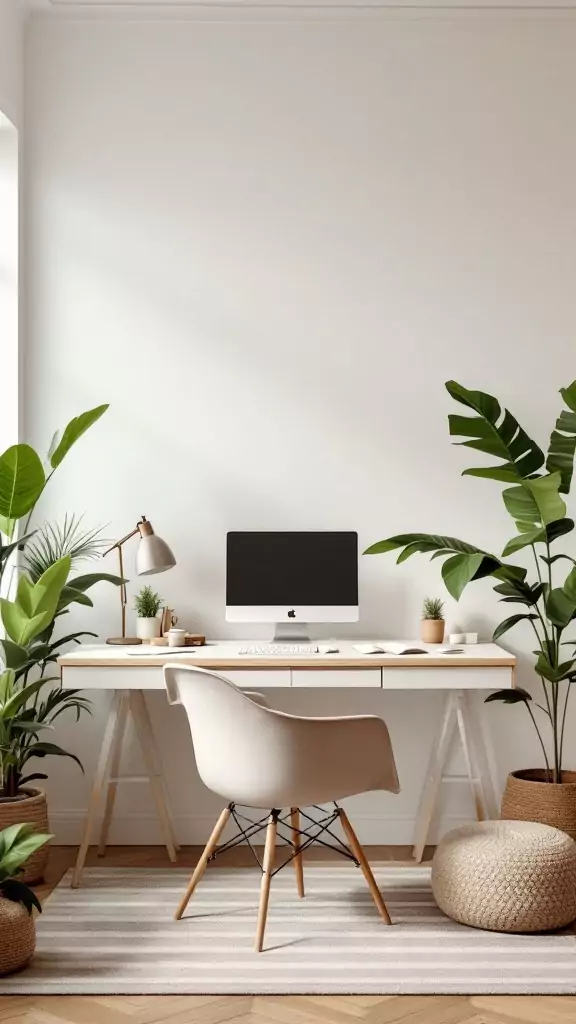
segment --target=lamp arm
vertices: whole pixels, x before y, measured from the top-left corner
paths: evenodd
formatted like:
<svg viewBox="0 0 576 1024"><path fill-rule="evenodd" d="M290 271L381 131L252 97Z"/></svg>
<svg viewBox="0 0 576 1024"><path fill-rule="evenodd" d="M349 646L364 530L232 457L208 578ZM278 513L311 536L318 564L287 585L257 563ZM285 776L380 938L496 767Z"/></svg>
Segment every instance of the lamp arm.
<svg viewBox="0 0 576 1024"><path fill-rule="evenodd" d="M102 557L105 557L109 554L114 550L121 547L125 543L139 532L139 523L132 531L116 542L106 551L103 553Z"/></svg>

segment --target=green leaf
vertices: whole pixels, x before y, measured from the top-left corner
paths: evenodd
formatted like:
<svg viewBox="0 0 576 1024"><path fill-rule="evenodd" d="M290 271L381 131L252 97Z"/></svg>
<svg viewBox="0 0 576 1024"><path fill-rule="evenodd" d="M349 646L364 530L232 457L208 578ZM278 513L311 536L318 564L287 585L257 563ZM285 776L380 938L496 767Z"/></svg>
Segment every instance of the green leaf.
<svg viewBox="0 0 576 1024"><path fill-rule="evenodd" d="M28 577L22 574L18 581L16 600L20 608L29 619L34 615L36 610L34 606L33 593L33 586Z"/></svg>
<svg viewBox="0 0 576 1024"><path fill-rule="evenodd" d="M519 528L526 526L530 528L537 525L544 526L557 520L564 520L566 512L566 506L559 494L559 489L561 478L559 472L547 476L539 477L532 480L525 480L521 485L506 489L503 493L503 498L507 511L517 521Z"/></svg>
<svg viewBox="0 0 576 1024"><path fill-rule="evenodd" d="M471 439L460 443L468 447L502 459L505 465L470 469L464 471L464 475L490 477L507 482L524 479L539 470L544 462L544 454L528 436L508 410L503 411L497 399L487 393L469 390L454 381L448 381L445 385L451 397L474 411L477 415L473 417L454 415L448 416L451 436L464 436Z"/></svg>
<svg viewBox="0 0 576 1024"><path fill-rule="evenodd" d="M109 404L104 404L81 414L70 421L64 431L62 438L53 451L50 458L50 464L54 469L59 466L71 448L76 442L106 411L109 407Z"/></svg>
<svg viewBox="0 0 576 1024"><path fill-rule="evenodd" d="M536 651L537 658L535 670L538 675L548 680L549 682L556 683L570 677L573 673L576 660L567 661L555 666L552 664L544 651Z"/></svg>
<svg viewBox="0 0 576 1024"><path fill-rule="evenodd" d="M17 520L13 519L0 515L0 534L3 534L10 539L13 535L15 528L17 524Z"/></svg>
<svg viewBox="0 0 576 1024"><path fill-rule="evenodd" d="M576 609L576 601L571 600L567 595L562 587L552 588L549 594L546 603L546 613L549 620L556 626L562 628L568 625Z"/></svg>
<svg viewBox="0 0 576 1024"><path fill-rule="evenodd" d="M548 523L546 527L526 528L526 524L519 522L518 526L523 532L509 541L503 550L502 556L505 557L529 545L542 542L550 544L558 538L567 534L574 529L574 521L568 517ZM559 554L556 558L564 557Z"/></svg>
<svg viewBox="0 0 576 1024"><path fill-rule="evenodd" d="M520 603L529 606L535 606L543 593L543 586L539 583L535 584L531 586L520 579L511 579L497 585L493 588L496 593L503 595L501 600L507 602Z"/></svg>
<svg viewBox="0 0 576 1024"><path fill-rule="evenodd" d="M41 678L15 691L9 699L4 704L1 710L2 718L8 720L14 717L25 704L30 697L34 696L45 684L48 680Z"/></svg>
<svg viewBox="0 0 576 1024"><path fill-rule="evenodd" d="M458 600L466 586L475 576L484 561L484 554L460 554L449 557L442 567L442 574L445 585L452 597Z"/></svg>
<svg viewBox="0 0 576 1024"><path fill-rule="evenodd" d="M41 461L34 449L26 444L18 444L7 449L0 457L0 514L4 520L3 526L7 525L5 520L19 519L31 511L45 486L45 475ZM9 535L10 531L4 530Z"/></svg>
<svg viewBox="0 0 576 1024"><path fill-rule="evenodd" d="M537 620L538 616L533 614L518 613L507 618L495 628L492 639L494 643L506 632L521 621L525 620L532 621Z"/></svg>
<svg viewBox="0 0 576 1024"><path fill-rule="evenodd" d="M0 705L5 705L13 690L15 682L15 671L11 668L6 668L0 675Z"/></svg>
<svg viewBox="0 0 576 1024"><path fill-rule="evenodd" d="M576 447L576 381L574 381L568 387L560 390L562 396L569 410L562 410L550 438L549 446L546 463L546 469L550 472L560 471L561 476L561 484L560 489L562 493L569 493L573 474L574 458Z"/></svg>
<svg viewBox="0 0 576 1024"><path fill-rule="evenodd" d="M68 585L78 591L84 592L99 582L108 582L117 586L130 582L128 580L113 574L105 573L91 573L68 580Z"/></svg>
<svg viewBox="0 0 576 1024"><path fill-rule="evenodd" d="M485 703L496 701L501 701L508 704L521 703L526 703L532 699L530 693L522 688L517 687L513 689L505 689L494 692L485 698Z"/></svg>
<svg viewBox="0 0 576 1024"><path fill-rule="evenodd" d="M68 555L61 558L47 569L33 586L32 591L32 598L34 613L49 612L49 622L55 615L61 592L65 585L71 567L71 557Z"/></svg>
<svg viewBox="0 0 576 1024"><path fill-rule="evenodd" d="M56 744L41 741L28 747L22 760L23 763L32 757L43 757L48 755L53 756L62 756L70 758L76 762L84 774L84 769L82 764L78 757L74 754L66 751Z"/></svg>
<svg viewBox="0 0 576 1024"><path fill-rule="evenodd" d="M81 591L73 587L66 585L61 592L57 608L59 613L72 603L77 603L85 606L92 607L93 603L89 597Z"/></svg>
<svg viewBox="0 0 576 1024"><path fill-rule="evenodd" d="M502 552L502 556L506 557L520 550L525 547L540 541L545 537L545 531L541 528L534 528L536 529L521 533L509 541L505 546Z"/></svg>

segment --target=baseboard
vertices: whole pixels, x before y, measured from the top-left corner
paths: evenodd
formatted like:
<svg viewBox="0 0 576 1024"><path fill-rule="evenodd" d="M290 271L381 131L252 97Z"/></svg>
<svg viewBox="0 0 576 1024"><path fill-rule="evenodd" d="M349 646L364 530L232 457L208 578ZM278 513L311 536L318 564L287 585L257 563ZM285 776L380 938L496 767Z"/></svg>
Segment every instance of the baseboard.
<svg viewBox="0 0 576 1024"><path fill-rule="evenodd" d="M355 814L353 818L353 824L361 842L368 845L410 845L413 840L414 820L413 816L384 817ZM162 845L163 839L155 814L124 814L112 824L109 841L111 845ZM85 810L75 809L71 810L50 811L50 827L55 836L55 843L61 845L79 845L85 820ZM179 842L184 845L199 845L205 843L214 825L214 816L175 816L173 825ZM436 842L446 831L470 822L471 818L447 814L441 817L437 826L431 833L430 842ZM95 843L99 828L99 821L90 840Z"/></svg>

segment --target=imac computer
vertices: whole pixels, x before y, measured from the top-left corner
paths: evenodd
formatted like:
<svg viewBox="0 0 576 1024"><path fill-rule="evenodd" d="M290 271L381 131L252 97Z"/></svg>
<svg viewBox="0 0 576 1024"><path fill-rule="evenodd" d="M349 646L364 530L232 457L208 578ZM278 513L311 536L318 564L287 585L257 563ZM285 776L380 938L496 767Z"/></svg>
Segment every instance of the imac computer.
<svg viewBox="0 0 576 1024"><path fill-rule="evenodd" d="M226 621L240 623L276 623L274 641L309 641L307 622L353 622L359 619L358 594L358 536L356 532L307 531L295 532L255 532L228 532L227 537L226 587Z"/></svg>

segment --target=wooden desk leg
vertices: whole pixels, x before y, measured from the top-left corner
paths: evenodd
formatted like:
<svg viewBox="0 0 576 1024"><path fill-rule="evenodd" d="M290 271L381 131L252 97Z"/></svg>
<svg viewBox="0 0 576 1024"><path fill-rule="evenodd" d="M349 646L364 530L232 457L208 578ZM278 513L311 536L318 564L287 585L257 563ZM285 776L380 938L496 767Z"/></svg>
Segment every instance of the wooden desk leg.
<svg viewBox="0 0 576 1024"><path fill-rule="evenodd" d="M439 731L434 739L429 763L415 824L413 855L417 863L422 860L423 855L438 797L444 766L447 759L456 721L456 700L455 691L446 691L442 719Z"/></svg>
<svg viewBox="0 0 576 1024"><path fill-rule="evenodd" d="M106 801L98 848L98 856L104 856L105 852L116 798L121 757L128 713L128 694L122 693L120 700L120 706L114 734L110 759L110 769L106 786Z"/></svg>
<svg viewBox="0 0 576 1024"><path fill-rule="evenodd" d="M71 882L71 888L77 888L80 884L81 878L90 842L91 835L101 798L103 786L118 720L122 698L122 692L114 691L110 710L104 733L91 794L89 802L84 830Z"/></svg>
<svg viewBox="0 0 576 1024"><path fill-rule="evenodd" d="M475 807L477 820L484 821L488 816L485 793L477 763L473 741L474 728L468 714L469 709L465 697L464 691L458 691L456 712L459 735L464 755L466 770Z"/></svg>
<svg viewBox="0 0 576 1024"><path fill-rule="evenodd" d="M157 777L159 778L171 831L174 848L178 851L181 849L176 837L173 824L173 817L171 810L165 779L160 752L154 731L148 706L143 691L137 691L142 695L141 707L142 713L146 723L146 728L149 738L149 747L155 767Z"/></svg>
<svg viewBox="0 0 576 1024"><path fill-rule="evenodd" d="M483 694L475 691L463 691L463 704L466 717L469 724L470 734L482 790L487 818L498 819L500 814L497 793L498 784L495 757L491 738L485 726L483 711Z"/></svg>
<svg viewBox="0 0 576 1024"><path fill-rule="evenodd" d="M131 690L129 694L130 707L133 717L137 735L150 783L164 840L169 857L172 862L177 862L177 855L173 837L172 828L165 801L162 776L153 756L154 739L148 716L143 692L139 690Z"/></svg>

